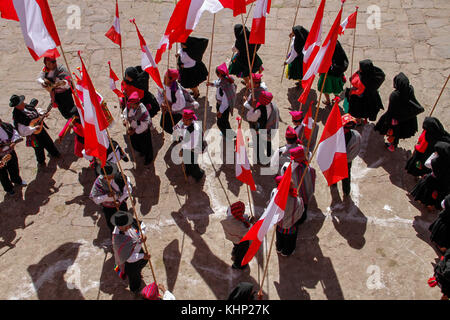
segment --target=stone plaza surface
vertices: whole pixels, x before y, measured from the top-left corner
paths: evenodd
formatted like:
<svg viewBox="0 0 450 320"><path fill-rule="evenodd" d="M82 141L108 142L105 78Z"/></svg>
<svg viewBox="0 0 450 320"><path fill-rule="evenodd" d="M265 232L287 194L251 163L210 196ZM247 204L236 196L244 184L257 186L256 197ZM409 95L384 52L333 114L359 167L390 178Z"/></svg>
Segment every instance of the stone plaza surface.
<svg viewBox="0 0 450 320"><path fill-rule="evenodd" d="M438 256L429 241L428 225L437 217L437 211L430 211L407 196L417 180L405 173L404 166L419 135L401 142L394 154L385 150L382 136L373 131L373 123L358 128L362 135L362 151L353 162L351 200L343 201L341 187L333 197L314 159L313 165L317 170L315 201L309 209L307 221L300 227L296 252L290 257L283 257L272 251L263 288L266 299L440 299L439 288L429 288L427 284ZM22 176L29 184L12 197L0 195L0 241L1 299L133 299L125 284L114 272L110 235L100 208L88 198L95 177L86 160L73 156L73 133L57 146L65 154L61 160L51 160L45 171L37 172L34 152L23 143L17 146ZM170 162L171 138L161 133L158 116L152 120L157 131L152 131L156 162L148 168L143 167L143 159L138 156L136 169L131 162L121 164L132 179L137 210L149 228L147 241L157 281L164 284L179 299L225 299L238 282L247 281L257 284L261 282L270 246L271 232L247 271L237 271L231 268L231 243L225 239L220 221L225 218L228 202L241 200L248 204L246 187L235 179L234 165L202 164L207 176L201 183L185 182L181 167ZM419 127L431 110L450 70L450 0L405 0L349 1L345 3L343 19L359 7L353 67L355 72L360 60L369 58L387 74L380 92L386 109L394 75L401 71L409 77L417 98L426 110L418 117ZM80 63L76 53L80 50L97 90L104 96L117 123L111 130L112 137L125 147L124 127L120 123L116 97L109 87L108 59L119 76L121 68L119 48L103 35L111 26L114 15L114 1L50 1L51 8L72 72ZM290 120L289 111L300 107L297 99L301 93L292 81L280 78L297 2L293 0L273 0L270 14L267 20L266 43L259 52L265 67L263 78L281 111L281 139ZM3 121L11 121L9 98L12 94L24 94L28 103L35 96L44 107L49 101L48 94L35 82L43 61L34 62L25 47L19 23L1 19L0 24L0 116ZM134 17L154 55L174 6L174 1L119 1L125 67L140 65L140 51L134 26L127 21ZM223 10L216 15L211 70L223 62L229 62L234 41L233 25L241 21L240 17L233 18L230 10ZM259 175L261 167L253 166L258 191L252 193L256 215L262 214L274 184L272 177ZM296 23L310 29L319 1L301 0ZM450 132L450 91L447 87L434 113ZM340 0L328 0L324 10L324 38L339 9ZM213 15L206 12L192 35L211 38ZM47 121L50 134L54 139L65 123L58 111L52 111ZM215 128L215 91L208 91L207 128ZM347 30L340 40L350 61L354 30ZM203 121L206 87L202 83L198 114ZM321 105L319 112L319 124L322 131L330 110ZM151 270L145 267L143 274L146 283L153 281ZM168 66L165 53L159 67L162 75ZM76 23L76 7L80 9L80 28L71 29ZM171 50L170 66L175 67L175 48ZM314 84L310 99L317 99L319 94ZM209 66L209 46L203 61ZM240 100L245 92L239 83L238 91ZM150 80L151 92L156 93L156 85ZM251 25L251 13L246 25ZM237 121L231 120L234 129Z"/></svg>

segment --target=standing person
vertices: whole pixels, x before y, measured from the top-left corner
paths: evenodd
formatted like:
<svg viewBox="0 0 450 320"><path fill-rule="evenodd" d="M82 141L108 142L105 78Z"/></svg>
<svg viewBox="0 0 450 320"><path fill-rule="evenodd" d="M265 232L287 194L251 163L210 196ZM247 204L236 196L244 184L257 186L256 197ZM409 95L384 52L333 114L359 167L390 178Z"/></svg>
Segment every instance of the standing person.
<svg viewBox="0 0 450 320"><path fill-rule="evenodd" d="M349 114L344 114L342 117L342 122L344 127L344 131L346 148L348 169L348 177L342 180L342 187L344 196L349 196L351 189L351 172L352 162L356 157L359 153L361 148L361 136L358 131L354 130L357 123L356 119ZM336 184L333 186L337 186L337 182Z"/></svg>
<svg viewBox="0 0 450 320"><path fill-rule="evenodd" d="M20 173L17 154L14 149L17 143L21 141L22 139L18 133L11 124L4 122L0 118L0 181L5 192L10 195L14 195L13 183L20 186L25 186L28 184L20 177Z"/></svg>
<svg viewBox="0 0 450 320"><path fill-rule="evenodd" d="M292 31L288 37L293 38L291 45L291 48L286 61L285 60L284 65L287 65L286 72L286 76L288 79L297 80L296 85L300 87L303 74L303 49L307 38L310 33L302 26L299 25L292 28Z"/></svg>
<svg viewBox="0 0 450 320"><path fill-rule="evenodd" d="M153 160L153 152L152 139L150 129L152 126L151 118L148 111L145 106L141 103L137 92L133 92L128 98L127 105L122 114L123 122L124 127L129 122L128 132L127 133L130 137L132 147L137 151L144 156L145 160L144 165L150 164Z"/></svg>
<svg viewBox="0 0 450 320"><path fill-rule="evenodd" d="M208 70L202 60L203 55L207 48L209 39L192 37L188 36L186 42L182 43L180 49L176 55L177 59L177 64L179 72L179 82L184 88L188 88L192 90L193 99L197 99L200 95L198 86L208 78Z"/></svg>
<svg viewBox="0 0 450 320"><path fill-rule="evenodd" d="M302 119L304 119L302 111L290 111L291 116L293 125L301 144L307 149L308 143L308 139L305 128L306 126ZM311 135L311 140L309 150L311 154L315 147L317 140L319 128L320 127L317 122ZM310 119L308 126L309 130L312 130L314 122L314 119Z"/></svg>
<svg viewBox="0 0 450 320"><path fill-rule="evenodd" d="M440 213L437 219L429 226L429 230L431 234L429 239L435 244L436 244L438 249L443 253L448 249L450 249L450 195L447 195L445 199L442 201L441 206L444 209Z"/></svg>
<svg viewBox="0 0 450 320"><path fill-rule="evenodd" d="M133 217L131 213L126 210L122 210L114 213L108 222L114 227L112 231L112 242L116 267L115 269L120 269L128 279L130 291L137 297L141 297L142 295L140 290L146 286L142 279L142 270L147 264L151 256L143 252L142 245L146 240L145 234L147 230L146 225L142 221L140 226L142 233L140 233L138 223Z"/></svg>
<svg viewBox="0 0 450 320"><path fill-rule="evenodd" d="M41 126L30 126L32 120L42 117L45 112L41 109L36 107L38 101L34 99L28 104L24 104L25 97L23 96L11 95L9 106L14 108L12 115L14 126L22 137L26 137L26 145L34 148L37 162L39 167L45 167L45 156L44 149L48 151L52 157L58 158L62 157L54 143L43 126L44 122L43 121ZM38 134L34 134L38 129L42 129Z"/></svg>
<svg viewBox="0 0 450 320"><path fill-rule="evenodd" d="M380 109L384 109L382 101L378 91L379 88L385 79L385 74L381 69L373 65L372 61L369 59L359 61L359 70L353 74L350 80L352 87L346 90L346 97L349 103L349 112L353 117L357 118L358 124L362 123L362 117L367 124L367 118L371 121L375 121L378 113Z"/></svg>
<svg viewBox="0 0 450 320"><path fill-rule="evenodd" d="M61 143L65 135L66 135L72 128L75 134L74 145L74 153L78 158L82 158L83 156L84 144L84 130L80 120L78 116L75 116L68 120L66 124L61 131L58 136L58 143Z"/></svg>
<svg viewBox="0 0 450 320"><path fill-rule="evenodd" d="M244 106L248 105L247 108L248 110L250 106L255 107L261 93L268 90L266 85L261 79L263 75L261 74L253 73L252 75L253 89L249 94L248 96L243 96L244 102ZM256 130L258 126L256 122L251 121L247 119L249 123L250 128ZM254 104L253 101L253 95L254 97Z"/></svg>
<svg viewBox="0 0 450 320"><path fill-rule="evenodd" d="M152 118L160 111L160 107L155 97L149 90L149 74L145 71L142 70L141 66L134 67L130 67L126 68L123 80L121 84L121 88L126 98L121 98L121 111L126 107L126 102L128 97L130 97L133 92L137 92L139 96L140 101L147 109L149 113Z"/></svg>
<svg viewBox="0 0 450 320"><path fill-rule="evenodd" d="M41 85L44 88L50 93L51 101L56 103L60 112L65 119L69 119L78 114L78 112L73 99L71 89L72 83L71 76L64 66L57 64L56 58L45 57L43 61L45 65L37 80Z"/></svg>
<svg viewBox="0 0 450 320"><path fill-rule="evenodd" d="M248 241L240 242L245 235L248 231L250 227L250 221L248 215L244 214L245 212L245 203L239 201L232 204L228 209L227 213L227 217L223 220L221 222L225 235L226 239L230 240L233 244L232 254L232 258L234 262L232 266L233 269L244 269L248 267L248 264L241 266L242 261L244 257L248 250L250 242Z"/></svg>
<svg viewBox="0 0 450 320"><path fill-rule="evenodd" d="M216 68L216 75L220 78L214 82L210 82L206 85L213 86L217 88L216 95L217 126L218 126L224 138L228 138L227 134L227 130L231 130L231 126L229 120L229 116L233 111L236 99L236 90L237 86L234 82L234 80L229 74L227 67L225 62Z"/></svg>
<svg viewBox="0 0 450 320"><path fill-rule="evenodd" d="M441 300L449 300L450 294L450 249L447 249L439 261L434 268L434 276L428 280L429 286L433 287L437 285L440 287L442 295Z"/></svg>
<svg viewBox="0 0 450 320"><path fill-rule="evenodd" d="M410 175L417 176L422 176L426 174L432 171L424 165L425 162L434 151L435 144L440 141L450 143L450 134L446 131L441 123L437 118L433 117L426 117L424 121L422 126L423 130L414 149L413 153L409 160L408 160L405 168Z"/></svg>
<svg viewBox="0 0 450 320"><path fill-rule="evenodd" d="M429 207L434 207L440 210L442 200L450 193L450 183L449 185L450 178L450 143L442 142L442 141L435 144L435 152L429 157L425 163L425 165L433 171L429 174L426 174L416 185L411 192L411 194L414 198L414 200L419 201Z"/></svg>
<svg viewBox="0 0 450 320"><path fill-rule="evenodd" d="M295 148L290 150L290 154L294 161L292 168L292 180L293 188L296 188L299 195L302 198L304 207L304 213L302 217L302 223L307 217L307 212L308 206L311 200L314 195L315 187L316 173L315 169L308 165L305 155L305 150L301 145ZM281 174L282 176L287 168L287 164L286 163L281 170ZM300 182L302 177L305 170L307 170L305 175L301 187Z"/></svg>
<svg viewBox="0 0 450 320"><path fill-rule="evenodd" d="M413 86L409 84L409 80L404 73L401 72L393 78L393 87L396 89L390 94L388 110L381 116L374 129L380 133L387 136L388 143L385 144L389 151L393 152L398 145L400 139L405 139L414 136L418 130L417 115L423 112L424 109L415 98Z"/></svg>
<svg viewBox="0 0 450 320"><path fill-rule="evenodd" d="M266 142L262 144L265 150L266 156L270 159L272 154L270 130L273 129L278 128L279 114L277 109L274 103L272 103L273 96L270 92L266 91L262 91L259 97L258 102L254 109L247 101L243 106L248 109L247 116L248 121L257 123L256 130L256 144L257 162L262 164L261 158L260 147L261 135L265 136Z"/></svg>
<svg viewBox="0 0 450 320"><path fill-rule="evenodd" d="M306 214L302 198L298 196L297 190L293 185L292 180L290 187L283 218L276 226L276 249L278 253L285 257L292 255L296 248L296 242L298 234L298 226L306 219L302 219L302 216ZM277 186L281 181L283 176L277 176L276 178ZM271 198L275 196L277 190L275 187L272 192Z"/></svg>
<svg viewBox="0 0 450 320"><path fill-rule="evenodd" d="M127 211L128 209L126 201L129 196L127 185L125 183L115 164L107 162L104 167L105 173L99 165L96 172L98 176L95 181L89 196L95 203L102 206L103 211L109 229L112 233L114 227L110 222L112 215L118 211L117 207L123 211ZM131 192L131 183L129 177L125 176L128 186ZM109 188L111 185L112 193Z"/></svg>
<svg viewBox="0 0 450 320"><path fill-rule="evenodd" d="M255 50L258 51L261 45L251 44L248 43L248 51L247 49L244 32L245 32L248 42L250 36L250 32L246 26L244 30L243 24L236 24L234 27L234 33L236 41L232 50L235 54L232 58L231 62L229 66L229 73L243 79L242 83L246 85L247 88L250 88L250 73L263 72L262 61L258 54L255 52L255 56L251 72L250 72L249 67L248 56L250 60L250 65L252 62Z"/></svg>
<svg viewBox="0 0 450 320"><path fill-rule="evenodd" d="M330 67L328 71L327 77L324 85L323 81L325 77L324 73L320 74L317 87L320 93L323 87L323 92L327 101L323 101L326 107L331 107L332 103L330 99L330 94L334 94L335 97L340 95L342 93L344 84L346 81L344 74L348 67L349 63L347 56L339 41L337 41L336 46L334 53L332 57L332 62Z"/></svg>
<svg viewBox="0 0 450 320"><path fill-rule="evenodd" d="M182 156L186 171L186 176L191 176L198 182L204 177L204 170L201 169L198 164L198 156L202 151L202 137L201 128L197 121L194 111L192 110L184 109L182 119L175 127L176 129L173 136L174 141L179 141L182 143L181 147Z"/></svg>
<svg viewBox="0 0 450 320"><path fill-rule="evenodd" d="M279 169L286 163L290 162L290 150L299 146L299 142L297 134L294 129L289 125L285 133L286 145L278 149L272 156L270 164L271 168L277 168L277 174L279 173Z"/></svg>
<svg viewBox="0 0 450 320"><path fill-rule="evenodd" d="M164 77L164 91L158 90L157 100L162 110L160 124L164 131L171 134L173 133L173 126L177 124L182 119L183 109L197 109L199 106L198 102L194 100L187 90L178 83L179 73L177 69L168 69Z"/></svg>

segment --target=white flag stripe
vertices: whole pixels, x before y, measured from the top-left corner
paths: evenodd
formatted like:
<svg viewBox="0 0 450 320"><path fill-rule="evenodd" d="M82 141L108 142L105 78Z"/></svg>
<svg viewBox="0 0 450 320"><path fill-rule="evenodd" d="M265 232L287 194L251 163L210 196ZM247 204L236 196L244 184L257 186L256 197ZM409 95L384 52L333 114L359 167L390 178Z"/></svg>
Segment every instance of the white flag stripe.
<svg viewBox="0 0 450 320"><path fill-rule="evenodd" d="M259 220L264 220L260 227L257 234L258 240L262 242L269 229L283 219L284 215L284 210L278 207L278 206L275 202L276 195L279 191L277 190L271 200L268 206Z"/></svg>
<svg viewBox="0 0 450 320"><path fill-rule="evenodd" d="M84 106L84 112L85 122L91 124L89 125L94 125L98 142L98 143L102 145L107 149L109 145L108 136L107 138L106 130L100 131L98 124L96 113L94 106L92 105L91 98L89 93L89 89L83 88Z"/></svg>
<svg viewBox="0 0 450 320"><path fill-rule="evenodd" d="M115 17L114 21L113 26L117 33L120 34L120 22L118 17Z"/></svg>
<svg viewBox="0 0 450 320"><path fill-rule="evenodd" d="M313 75L317 75L318 71L319 68L322 62L324 56L331 42L330 40L326 45L322 46L319 50L313 61L307 71L303 78L303 80L307 80Z"/></svg>
<svg viewBox="0 0 450 320"><path fill-rule="evenodd" d="M345 136L342 126L335 134L320 142L317 152L317 162L322 172L327 171L332 165L335 153L346 153Z"/></svg>

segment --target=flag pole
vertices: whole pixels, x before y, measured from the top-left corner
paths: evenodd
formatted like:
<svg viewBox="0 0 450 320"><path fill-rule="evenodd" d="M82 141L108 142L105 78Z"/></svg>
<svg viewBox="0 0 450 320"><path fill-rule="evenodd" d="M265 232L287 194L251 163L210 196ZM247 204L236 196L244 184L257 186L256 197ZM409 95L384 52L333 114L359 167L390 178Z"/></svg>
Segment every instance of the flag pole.
<svg viewBox="0 0 450 320"><path fill-rule="evenodd" d="M132 207L134 214L135 219L136 219L139 231L141 236L143 236L140 220L139 220L135 206L135 199L132 195L129 185L120 163L120 159L118 159L116 152L115 152L111 137L108 128L106 128L107 135L111 146L113 149L114 156L121 173L122 178L127 188L128 194L130 198ZM152 264L151 259L149 259L149 266L151 270L153 278L155 283L157 283L157 282L154 270ZM143 243L144 248L144 252L149 255L151 255L150 254L145 241ZM109 180L108 183L109 185Z"/></svg>
<svg viewBox="0 0 450 320"><path fill-rule="evenodd" d="M262 299L263 294L262 293L262 289L264 282L265 278L267 274L269 262L273 246L276 230L276 226L274 226L274 228L272 236L271 243L268 254L266 259L266 263L263 274L263 277L261 281L260 288L258 295L259 299Z"/></svg>
<svg viewBox="0 0 450 320"><path fill-rule="evenodd" d="M353 63L354 51L355 45L356 31L357 27L356 23L357 19L357 15L356 13L355 22L355 28L353 34L353 44L352 49L351 66L351 71L350 76L354 75L353 74ZM357 14L359 8L357 5L356 8L356 12Z"/></svg>
<svg viewBox="0 0 450 320"><path fill-rule="evenodd" d="M298 12L300 5L300 0L297 0L297 6L295 16L293 21L292 28L295 26L296 21L298 13ZM292 39L290 38L286 52L285 58L287 56L289 52L289 47L290 49ZM285 66L283 63L283 69L282 71L280 83L282 83L283 79L283 76L285 72Z"/></svg>
<svg viewBox="0 0 450 320"><path fill-rule="evenodd" d="M440 98L445 88L450 77L450 73L446 80L444 85L432 109L429 116L431 117Z"/></svg>
<svg viewBox="0 0 450 320"><path fill-rule="evenodd" d="M255 105L254 85L253 83L252 76L252 66L250 61L249 48L247 36L246 32L246 28L243 16L243 14L241 14L241 18L243 26L243 30L246 47L249 70L249 75L251 87L252 99L252 107L256 106ZM255 46L255 52L256 50L256 44Z"/></svg>
<svg viewBox="0 0 450 320"><path fill-rule="evenodd" d="M211 44L209 60L208 73L207 83L211 82L210 81L210 73L212 58L213 46L214 42L214 38L215 22L216 15L214 12L213 17L213 22L211 36ZM204 133L206 130L207 118L208 98L209 87L207 84L206 89L205 101L204 110L203 131Z"/></svg>
<svg viewBox="0 0 450 320"><path fill-rule="evenodd" d="M250 211L251 217L254 217L254 214L252 208L251 194L250 191L249 186L250 185L246 184L247 188L248 198Z"/></svg>

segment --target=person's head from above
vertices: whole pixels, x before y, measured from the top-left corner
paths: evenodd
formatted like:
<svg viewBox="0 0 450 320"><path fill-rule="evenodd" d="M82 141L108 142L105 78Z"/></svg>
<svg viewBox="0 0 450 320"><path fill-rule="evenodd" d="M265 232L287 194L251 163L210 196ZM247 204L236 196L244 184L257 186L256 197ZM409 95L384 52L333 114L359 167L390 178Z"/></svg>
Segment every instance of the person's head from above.
<svg viewBox="0 0 450 320"><path fill-rule="evenodd" d="M125 81L130 83L137 80L138 76L138 70L134 67L129 67L125 70L124 79Z"/></svg>
<svg viewBox="0 0 450 320"><path fill-rule="evenodd" d="M256 88L260 87L262 80L262 76L264 76L260 73L252 73L252 79L254 87Z"/></svg>
<svg viewBox="0 0 450 320"><path fill-rule="evenodd" d="M130 229L133 222L133 216L130 212L126 211L120 211L120 210L115 213L112 216L110 220L111 224L118 227L120 231L125 232Z"/></svg>
<svg viewBox="0 0 450 320"><path fill-rule="evenodd" d="M182 120L184 125L186 126L190 126L193 122L193 121L197 119L193 110L188 109L184 109L183 111Z"/></svg>
<svg viewBox="0 0 450 320"><path fill-rule="evenodd" d="M135 109L139 106L140 102L139 96L137 92L135 90L129 97L127 101L127 107L130 108Z"/></svg>
<svg viewBox="0 0 450 320"><path fill-rule="evenodd" d="M177 69L168 69L165 74L164 79L164 84L167 86L171 86L179 77L179 73Z"/></svg>
<svg viewBox="0 0 450 320"><path fill-rule="evenodd" d="M355 128L357 123L357 121L354 117L347 113L342 116L342 123L344 127L344 133L346 133Z"/></svg>
<svg viewBox="0 0 450 320"><path fill-rule="evenodd" d="M111 162L106 162L104 167L102 168L101 169L101 165L97 167L97 174L102 175L109 181L113 180L118 171L117 165Z"/></svg>
<svg viewBox="0 0 450 320"><path fill-rule="evenodd" d="M229 75L228 69L225 63L224 63L220 65L216 68L216 75L221 79Z"/></svg>
<svg viewBox="0 0 450 320"><path fill-rule="evenodd" d="M303 112L301 111L291 111L289 112L292 118L292 123L293 121L294 126L300 126L303 120Z"/></svg>
<svg viewBox="0 0 450 320"><path fill-rule="evenodd" d="M15 108L19 110L24 110L25 106L24 99L25 101L25 96L21 95L21 96L14 94L10 97L10 101L9 106Z"/></svg>
<svg viewBox="0 0 450 320"><path fill-rule="evenodd" d="M297 148L290 149L290 155L293 160L299 163L300 163L306 159L305 156L305 152L304 147L300 145L300 146L295 147Z"/></svg>
<svg viewBox="0 0 450 320"><path fill-rule="evenodd" d="M294 129L290 126L289 125L285 133L285 137L288 144L292 144L296 143L296 142L298 138L297 134Z"/></svg>

